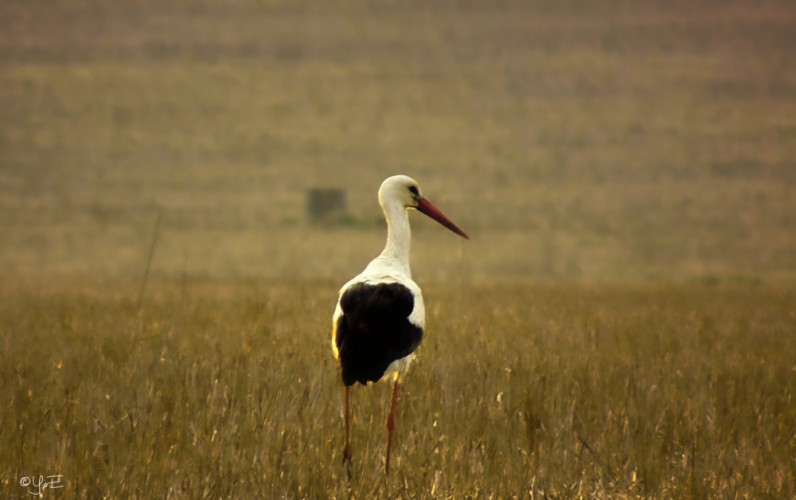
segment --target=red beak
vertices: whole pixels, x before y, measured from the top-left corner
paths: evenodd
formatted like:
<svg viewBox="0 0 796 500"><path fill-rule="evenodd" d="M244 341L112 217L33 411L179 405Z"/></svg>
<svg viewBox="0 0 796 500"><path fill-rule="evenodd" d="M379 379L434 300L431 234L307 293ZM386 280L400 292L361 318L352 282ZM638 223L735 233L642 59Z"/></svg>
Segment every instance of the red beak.
<svg viewBox="0 0 796 500"><path fill-rule="evenodd" d="M424 214L438 222L450 230L466 239L470 237L454 223L440 210L427 199L420 197L418 201L417 209Z"/></svg>

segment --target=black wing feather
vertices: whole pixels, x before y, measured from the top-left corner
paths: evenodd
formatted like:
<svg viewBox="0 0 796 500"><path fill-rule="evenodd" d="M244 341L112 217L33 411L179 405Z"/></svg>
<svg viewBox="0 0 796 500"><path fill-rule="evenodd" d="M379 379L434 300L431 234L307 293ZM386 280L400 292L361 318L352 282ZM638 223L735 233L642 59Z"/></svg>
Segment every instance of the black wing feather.
<svg viewBox="0 0 796 500"><path fill-rule="evenodd" d="M410 354L420 345L423 333L421 328L411 323L408 318L414 307L414 298L410 290L405 286L397 283L369 284L360 283L352 286L344 292L340 302L343 313L338 321L336 340L344 384L350 386L357 382L364 384L378 381L384 374L389 364Z"/></svg>

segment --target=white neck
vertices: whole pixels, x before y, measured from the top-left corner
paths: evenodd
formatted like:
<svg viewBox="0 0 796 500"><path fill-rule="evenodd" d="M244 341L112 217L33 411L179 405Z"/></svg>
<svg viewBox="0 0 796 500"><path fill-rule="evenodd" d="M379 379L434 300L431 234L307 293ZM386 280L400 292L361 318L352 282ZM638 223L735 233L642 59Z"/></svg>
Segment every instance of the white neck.
<svg viewBox="0 0 796 500"><path fill-rule="evenodd" d="M411 277L410 264L410 250L411 234L408 211L402 204L396 203L388 203L383 207L388 227L388 233L386 245L379 257L380 260L387 260L399 267L405 272L408 277Z"/></svg>

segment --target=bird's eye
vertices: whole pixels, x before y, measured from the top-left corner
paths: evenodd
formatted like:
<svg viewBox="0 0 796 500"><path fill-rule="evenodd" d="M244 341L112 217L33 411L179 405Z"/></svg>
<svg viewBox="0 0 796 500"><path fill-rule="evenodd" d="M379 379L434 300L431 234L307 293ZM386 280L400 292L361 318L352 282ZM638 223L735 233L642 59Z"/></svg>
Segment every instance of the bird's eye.
<svg viewBox="0 0 796 500"><path fill-rule="evenodd" d="M417 186L413 185L410 185L408 189L413 195L418 196L419 194L419 192Z"/></svg>

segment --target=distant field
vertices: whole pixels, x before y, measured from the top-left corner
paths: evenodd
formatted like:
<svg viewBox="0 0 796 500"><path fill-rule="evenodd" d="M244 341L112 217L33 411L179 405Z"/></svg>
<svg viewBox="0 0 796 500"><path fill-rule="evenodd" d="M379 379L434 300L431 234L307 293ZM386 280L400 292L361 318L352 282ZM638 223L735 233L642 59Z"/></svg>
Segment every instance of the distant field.
<svg viewBox="0 0 796 500"><path fill-rule="evenodd" d="M400 394L393 471L385 482L383 472L388 384L354 389L353 478L349 483L342 465L342 391L329 346L329 320L336 287L324 283L179 286L153 287L140 312L129 295L102 291L4 289L0 309L0 406L0 490L4 497L24 498L20 477L61 474L64 498L139 497L387 498L634 497L669 498L794 498L796 481L793 423L796 419L794 290L746 287L645 287L620 289L497 287L427 287L428 335Z"/></svg>
<svg viewBox="0 0 796 500"><path fill-rule="evenodd" d="M379 247L375 192L382 178L399 171L411 174L474 238L462 257L472 280L571 283L734 281L794 282L796 263L796 68L796 8L792 2L614 2L610 9L599 2L334 2L128 2L122 5L90 1L33 2L10 0L0 6L0 255L4 273L20 275L102 276L116 281L141 274L157 212L163 210L162 234L152 272L157 276L334 278L350 273ZM316 185L347 188L352 224L327 232L306 224L305 190ZM417 271L443 278L453 275L441 245L421 243Z"/></svg>

